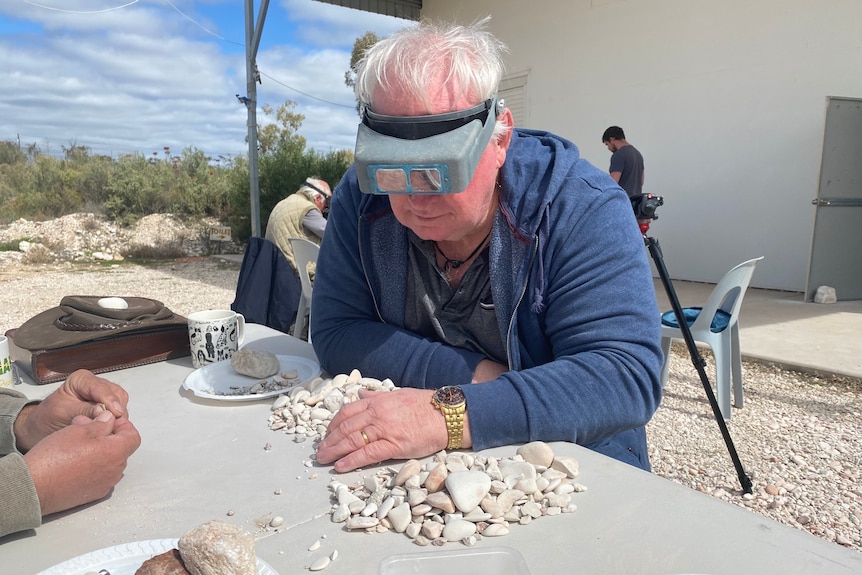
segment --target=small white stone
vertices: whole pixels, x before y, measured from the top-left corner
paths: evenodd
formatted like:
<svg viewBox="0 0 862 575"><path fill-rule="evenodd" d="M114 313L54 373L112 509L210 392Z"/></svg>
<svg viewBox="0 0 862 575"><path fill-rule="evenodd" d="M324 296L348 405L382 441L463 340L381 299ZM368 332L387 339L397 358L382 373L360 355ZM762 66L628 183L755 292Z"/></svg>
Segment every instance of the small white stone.
<svg viewBox="0 0 862 575"><path fill-rule="evenodd" d="M405 502L397 506L392 508L387 515L387 519L391 522L393 530L399 533L404 533L410 523L412 514L410 506Z"/></svg>
<svg viewBox="0 0 862 575"><path fill-rule="evenodd" d="M554 459L554 453L551 447L545 442L538 441L528 443L519 447L516 453L522 456L525 461L534 465L547 468L551 465Z"/></svg>
<svg viewBox="0 0 862 575"><path fill-rule="evenodd" d="M118 297L106 297L104 298L100 298L97 303L100 308L107 309L120 310L124 310L128 309L128 303L125 299Z"/></svg>
<svg viewBox="0 0 862 575"><path fill-rule="evenodd" d="M316 560L309 568L310 571L320 571L326 569L329 565L331 561L327 555Z"/></svg>
<svg viewBox="0 0 862 575"><path fill-rule="evenodd" d="M379 521L376 517L351 516L346 523L346 528L350 530L369 529L378 525Z"/></svg>
<svg viewBox="0 0 862 575"><path fill-rule="evenodd" d="M453 520L446 524L442 532L442 537L446 540L452 542L459 541L476 533L476 526L473 522L463 520Z"/></svg>
<svg viewBox="0 0 862 575"><path fill-rule="evenodd" d="M503 524L489 524L482 532L482 536L492 537L508 535L510 531L507 525Z"/></svg>
<svg viewBox="0 0 862 575"><path fill-rule="evenodd" d="M347 504L339 504L336 508L332 513L331 518L333 522L337 523L341 523L346 521L350 516L350 511Z"/></svg>

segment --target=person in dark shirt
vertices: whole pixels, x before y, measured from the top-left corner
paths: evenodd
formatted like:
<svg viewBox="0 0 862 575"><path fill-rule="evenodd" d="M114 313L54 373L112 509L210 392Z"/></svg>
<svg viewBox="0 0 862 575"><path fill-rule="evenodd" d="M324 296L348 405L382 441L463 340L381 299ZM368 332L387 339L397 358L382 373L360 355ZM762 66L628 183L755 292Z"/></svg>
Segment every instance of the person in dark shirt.
<svg viewBox="0 0 862 575"><path fill-rule="evenodd" d="M617 126L611 126L603 133L602 140L612 154L609 171L611 176L627 193L631 197L641 194L644 182L644 163L642 154L633 146L627 142L623 129Z"/></svg>

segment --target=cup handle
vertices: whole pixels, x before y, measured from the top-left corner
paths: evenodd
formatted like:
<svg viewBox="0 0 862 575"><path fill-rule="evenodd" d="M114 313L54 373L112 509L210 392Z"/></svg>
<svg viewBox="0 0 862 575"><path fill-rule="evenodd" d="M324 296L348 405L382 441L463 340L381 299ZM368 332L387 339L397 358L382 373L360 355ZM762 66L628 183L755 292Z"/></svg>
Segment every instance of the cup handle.
<svg viewBox="0 0 862 575"><path fill-rule="evenodd" d="M245 320L244 316L240 313L236 313L237 325L237 334L238 332L237 347L239 348L242 344L244 340Z"/></svg>

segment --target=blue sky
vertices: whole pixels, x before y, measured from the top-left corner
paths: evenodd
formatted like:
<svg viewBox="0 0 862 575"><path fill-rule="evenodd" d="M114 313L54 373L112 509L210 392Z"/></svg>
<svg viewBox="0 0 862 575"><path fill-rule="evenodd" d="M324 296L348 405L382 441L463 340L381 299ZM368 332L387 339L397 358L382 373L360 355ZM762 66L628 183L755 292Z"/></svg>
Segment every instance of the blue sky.
<svg viewBox="0 0 862 575"><path fill-rule="evenodd" d="M247 112L234 95L245 95L245 0L1 0L0 7L0 111L0 141L20 141L22 147L35 143L44 153L59 154L72 144L88 147L94 153L116 156L127 153L162 154L166 145L177 154L190 145L213 157L246 155ZM353 92L343 84L354 40L370 30L382 37L412 23L310 0L270 0L257 59L263 82L257 86L258 123L267 123L259 108L266 103L276 108L288 99L297 103L294 111L305 116L300 132L311 146L323 152L336 149L353 148L357 119ZM255 16L261 1L255 0Z"/></svg>

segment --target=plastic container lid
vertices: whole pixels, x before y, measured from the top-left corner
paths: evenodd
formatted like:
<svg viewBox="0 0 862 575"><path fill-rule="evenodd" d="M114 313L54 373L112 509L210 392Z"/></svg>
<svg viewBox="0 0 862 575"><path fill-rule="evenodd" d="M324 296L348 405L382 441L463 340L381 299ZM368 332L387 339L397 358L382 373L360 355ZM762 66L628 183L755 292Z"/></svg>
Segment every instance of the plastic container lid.
<svg viewBox="0 0 862 575"><path fill-rule="evenodd" d="M428 552L394 555L386 558L379 564L378 575L473 575L484 572L499 575L531 575L523 557L517 550L507 547L490 547L482 549L462 549L451 551Z"/></svg>

